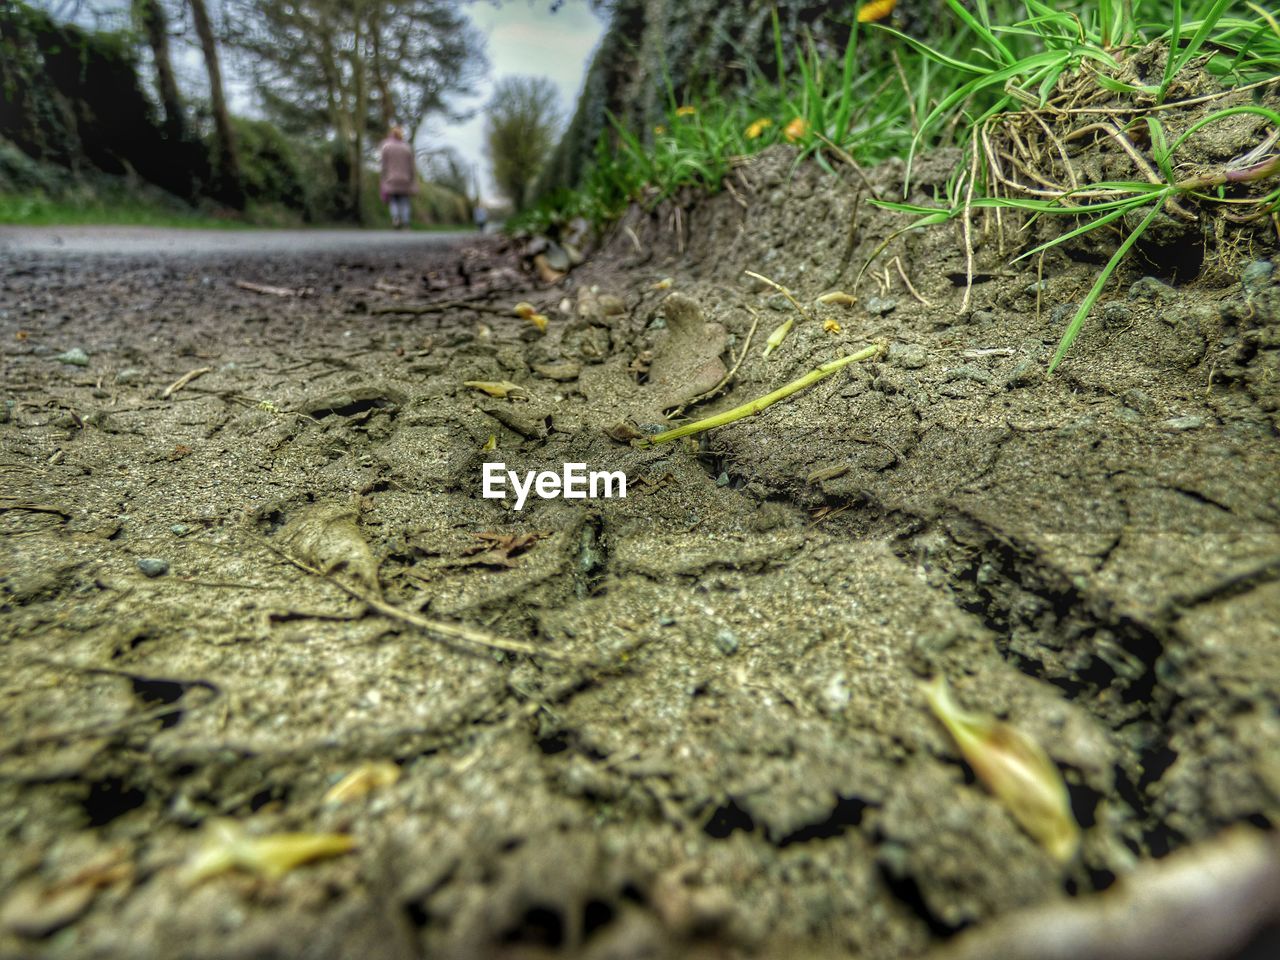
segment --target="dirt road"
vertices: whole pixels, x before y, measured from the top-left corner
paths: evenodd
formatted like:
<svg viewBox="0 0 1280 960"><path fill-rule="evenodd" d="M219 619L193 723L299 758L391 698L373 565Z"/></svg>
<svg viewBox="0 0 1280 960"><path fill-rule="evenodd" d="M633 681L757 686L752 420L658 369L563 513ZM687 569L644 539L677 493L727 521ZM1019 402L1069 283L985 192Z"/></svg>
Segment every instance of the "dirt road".
<svg viewBox="0 0 1280 960"><path fill-rule="evenodd" d="M946 231L906 236L894 249L914 290L889 270L866 280L853 307L812 302L824 290L843 287L899 221L864 207L855 233L850 193L784 157L752 166L738 190L674 216L634 214L595 258L550 288L533 284L512 254L435 235L361 235L358 249L321 234L276 255L283 234L202 234L200 261L168 257L170 235L67 238L58 258L15 246L0 262L0 536L0 954L47 957L280 956L346 957L922 957L958 931L1109 887L1152 858L1210 840L1231 824L1260 834L1280 804L1280 436L1277 432L1280 286L1264 249L1227 286L1175 286L1131 268L1054 379L1043 374L1068 306L1087 291L1097 259L1047 258L1043 285L984 252L972 307L961 310L964 255ZM1065 779L1082 839L1077 855L1056 859L970 771L920 693L923 680L943 674L966 709L1004 720L1045 747ZM888 349L757 415L685 441L644 447L674 408L690 419L733 407L876 341ZM501 462L519 477L576 463L626 476L626 498L484 497L484 464ZM324 833L289 869L237 834ZM750 268L798 291L810 316L742 273ZM511 310L522 299L549 317L545 334ZM788 318L795 326L765 358L763 340ZM308 292L297 297L255 292L237 281Z"/></svg>

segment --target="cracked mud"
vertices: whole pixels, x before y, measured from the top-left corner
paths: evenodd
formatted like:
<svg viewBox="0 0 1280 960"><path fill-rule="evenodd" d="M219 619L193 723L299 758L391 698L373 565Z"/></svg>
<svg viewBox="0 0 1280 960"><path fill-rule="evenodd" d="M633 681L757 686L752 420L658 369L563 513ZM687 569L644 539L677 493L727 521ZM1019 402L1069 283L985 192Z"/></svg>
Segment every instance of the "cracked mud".
<svg viewBox="0 0 1280 960"><path fill-rule="evenodd" d="M963 253L948 230L908 236L896 250L925 306L892 276L863 278L856 307L821 306L764 360L763 339L792 312L742 271L755 270L808 297L852 285L859 265L897 224L818 172L770 154L742 174L743 207L726 195L690 206L679 221L637 213L558 288L534 287L495 240L453 250L151 261L15 254L1 264L0 651L0 900L37 896L38 917L0 929L0 953L47 957L278 956L302 943L317 957L918 956L952 934L1028 906L1107 887L1139 862L1211 837L1229 823L1274 824L1280 795L1280 273L1260 246L1224 286L1196 285L1135 259L1053 378L1043 376L1069 305L1083 297L1097 267L1059 254L1045 261L1046 286L990 260L962 314ZM966 707L1002 717L1043 744L1063 770L1085 841L1077 863L1057 865L978 782L924 705L919 682L942 671ZM212 817L232 817L252 832L350 833L356 850L270 879L239 872L188 885L182 875ZM670 410L713 391L732 367L755 320L752 347L722 393L689 408L695 418L750 400L878 337L891 348L758 415L681 443L632 448ZM482 463L499 459L520 473L578 462L628 474L626 500L530 500L522 512L480 496ZM336 781L370 761L394 761L400 777L340 806L324 800ZM511 654L431 633L414 616L544 651ZM274 298L236 287L235 280L316 290L312 297ZM552 319L545 337L509 310L527 299ZM463 386L464 380L515 382L520 393L499 399ZM454 308L414 315L379 310L449 300Z"/></svg>

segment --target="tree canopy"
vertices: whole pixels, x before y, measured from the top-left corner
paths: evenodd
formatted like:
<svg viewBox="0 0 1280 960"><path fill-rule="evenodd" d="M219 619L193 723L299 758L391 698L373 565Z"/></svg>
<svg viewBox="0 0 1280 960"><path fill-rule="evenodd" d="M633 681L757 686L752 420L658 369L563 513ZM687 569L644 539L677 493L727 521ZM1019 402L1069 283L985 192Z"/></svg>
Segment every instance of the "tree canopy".
<svg viewBox="0 0 1280 960"><path fill-rule="evenodd" d="M518 212L527 205L531 188L554 145L561 118L557 90L547 77L511 76L499 80L487 107L486 126L486 147L493 166L494 180Z"/></svg>

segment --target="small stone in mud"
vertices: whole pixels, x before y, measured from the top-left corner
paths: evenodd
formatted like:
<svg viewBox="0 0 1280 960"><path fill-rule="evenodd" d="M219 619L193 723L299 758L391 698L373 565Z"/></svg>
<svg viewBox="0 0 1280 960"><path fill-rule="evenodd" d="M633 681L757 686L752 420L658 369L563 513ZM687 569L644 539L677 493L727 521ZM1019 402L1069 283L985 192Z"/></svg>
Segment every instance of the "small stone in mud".
<svg viewBox="0 0 1280 960"><path fill-rule="evenodd" d="M916 369L924 367L927 361L927 352L923 346L914 343L892 344L888 355L890 360L907 369Z"/></svg>
<svg viewBox="0 0 1280 960"><path fill-rule="evenodd" d="M947 371L945 376L946 382L965 381L970 381L988 385L992 379L991 374L970 365L963 365Z"/></svg>
<svg viewBox="0 0 1280 960"><path fill-rule="evenodd" d="M1054 308L1050 315L1050 323L1056 325L1062 324L1068 321L1074 314L1078 308L1078 304L1074 303L1065 303L1059 305Z"/></svg>
<svg viewBox="0 0 1280 960"><path fill-rule="evenodd" d="M867 299L865 306L868 313L880 315L886 314L896 309L898 302L895 298L883 298L876 296L872 296Z"/></svg>
<svg viewBox="0 0 1280 960"><path fill-rule="evenodd" d="M739 644L738 638L735 632L728 628L724 628L717 632L715 639L716 648L723 654L727 656L734 654L738 650Z"/></svg>
<svg viewBox="0 0 1280 960"><path fill-rule="evenodd" d="M1199 429L1205 425L1205 421L1203 417L1195 416L1183 416L1171 418L1162 422L1161 426L1166 430L1179 431L1183 431Z"/></svg>
<svg viewBox="0 0 1280 960"><path fill-rule="evenodd" d="M790 302L782 293L775 293L766 300L766 304L770 309L781 312L792 308Z"/></svg>
<svg viewBox="0 0 1280 960"><path fill-rule="evenodd" d="M1125 406L1143 414L1152 415L1157 409L1155 401L1144 391L1139 388L1133 388L1122 394L1121 399Z"/></svg>
<svg viewBox="0 0 1280 960"><path fill-rule="evenodd" d="M139 558L136 563L139 570L148 578L156 578L164 575L168 573L170 568L168 561L160 558L147 557L149 558Z"/></svg>
<svg viewBox="0 0 1280 960"><path fill-rule="evenodd" d="M120 384L128 384L136 382L142 379L144 375L142 370L138 368L130 367L119 371L116 376L116 382Z"/></svg>
<svg viewBox="0 0 1280 960"><path fill-rule="evenodd" d="M1130 288L1128 295L1130 300L1146 298L1150 299L1171 297L1176 295L1176 291L1171 287L1153 276L1146 276L1133 283Z"/></svg>
<svg viewBox="0 0 1280 960"><path fill-rule="evenodd" d="M672 626L676 623L676 618L668 614L662 615L658 618L658 624L663 627Z"/></svg>
<svg viewBox="0 0 1280 960"><path fill-rule="evenodd" d="M1017 363L1006 377L1004 381L1004 387L1010 390L1035 384L1044 379L1044 371L1042 365L1026 357Z"/></svg>
<svg viewBox="0 0 1280 960"><path fill-rule="evenodd" d="M851 701L851 695L846 676L842 671L831 676L821 691L821 705L824 711L829 714L837 714L843 711Z"/></svg>
<svg viewBox="0 0 1280 960"><path fill-rule="evenodd" d="M1050 282L1046 279L1042 279L1026 286L1023 292L1028 295L1034 296L1038 293L1042 293L1048 290Z"/></svg>
<svg viewBox="0 0 1280 960"><path fill-rule="evenodd" d="M727 472L720 473L715 482L717 487L726 487L730 482L730 478Z"/></svg>
<svg viewBox="0 0 1280 960"><path fill-rule="evenodd" d="M1104 325L1114 327L1126 325L1132 321L1133 313L1131 309L1124 304L1113 302L1104 305L1101 309L1101 318Z"/></svg>
<svg viewBox="0 0 1280 960"><path fill-rule="evenodd" d="M624 301L620 297L610 294L600 294L597 299L598 304L604 316L622 315L626 313L626 306Z"/></svg>
<svg viewBox="0 0 1280 960"><path fill-rule="evenodd" d="M184 536L190 531L190 527L186 524L173 524L170 528L171 533L176 536Z"/></svg>
<svg viewBox="0 0 1280 960"><path fill-rule="evenodd" d="M1268 260L1256 260L1247 265L1242 272L1242 286L1247 293L1255 293L1262 289L1270 282L1274 272L1274 264Z"/></svg>
<svg viewBox="0 0 1280 960"><path fill-rule="evenodd" d="M64 364L85 367L89 366L89 358L87 354L83 349L76 347L55 356L54 359Z"/></svg>
<svg viewBox="0 0 1280 960"><path fill-rule="evenodd" d="M566 382L576 379L581 371L581 365L573 361L564 360L548 363L533 363L533 370L541 376L557 382Z"/></svg>

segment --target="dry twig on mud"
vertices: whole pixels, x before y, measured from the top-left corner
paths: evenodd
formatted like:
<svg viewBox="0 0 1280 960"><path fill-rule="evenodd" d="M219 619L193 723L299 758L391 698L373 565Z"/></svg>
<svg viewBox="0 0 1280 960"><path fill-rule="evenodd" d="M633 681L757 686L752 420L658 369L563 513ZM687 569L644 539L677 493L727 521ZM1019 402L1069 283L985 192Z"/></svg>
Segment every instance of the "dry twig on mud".
<svg viewBox="0 0 1280 960"><path fill-rule="evenodd" d="M301 561L262 538L262 543L271 551L302 571L327 581L382 615L417 628L440 639L473 646L492 651L542 657L553 660L574 663L576 658L528 643L504 638L460 624L431 619L392 604Z"/></svg>
<svg viewBox="0 0 1280 960"><path fill-rule="evenodd" d="M161 394L161 399L167 399L197 378L207 373L212 371L212 367L207 366L189 371L180 377L164 389Z"/></svg>
<svg viewBox="0 0 1280 960"><path fill-rule="evenodd" d="M310 296L314 293L314 289L309 287L295 288L281 287L238 280L233 282L237 288L256 293L281 297L305 297Z"/></svg>

